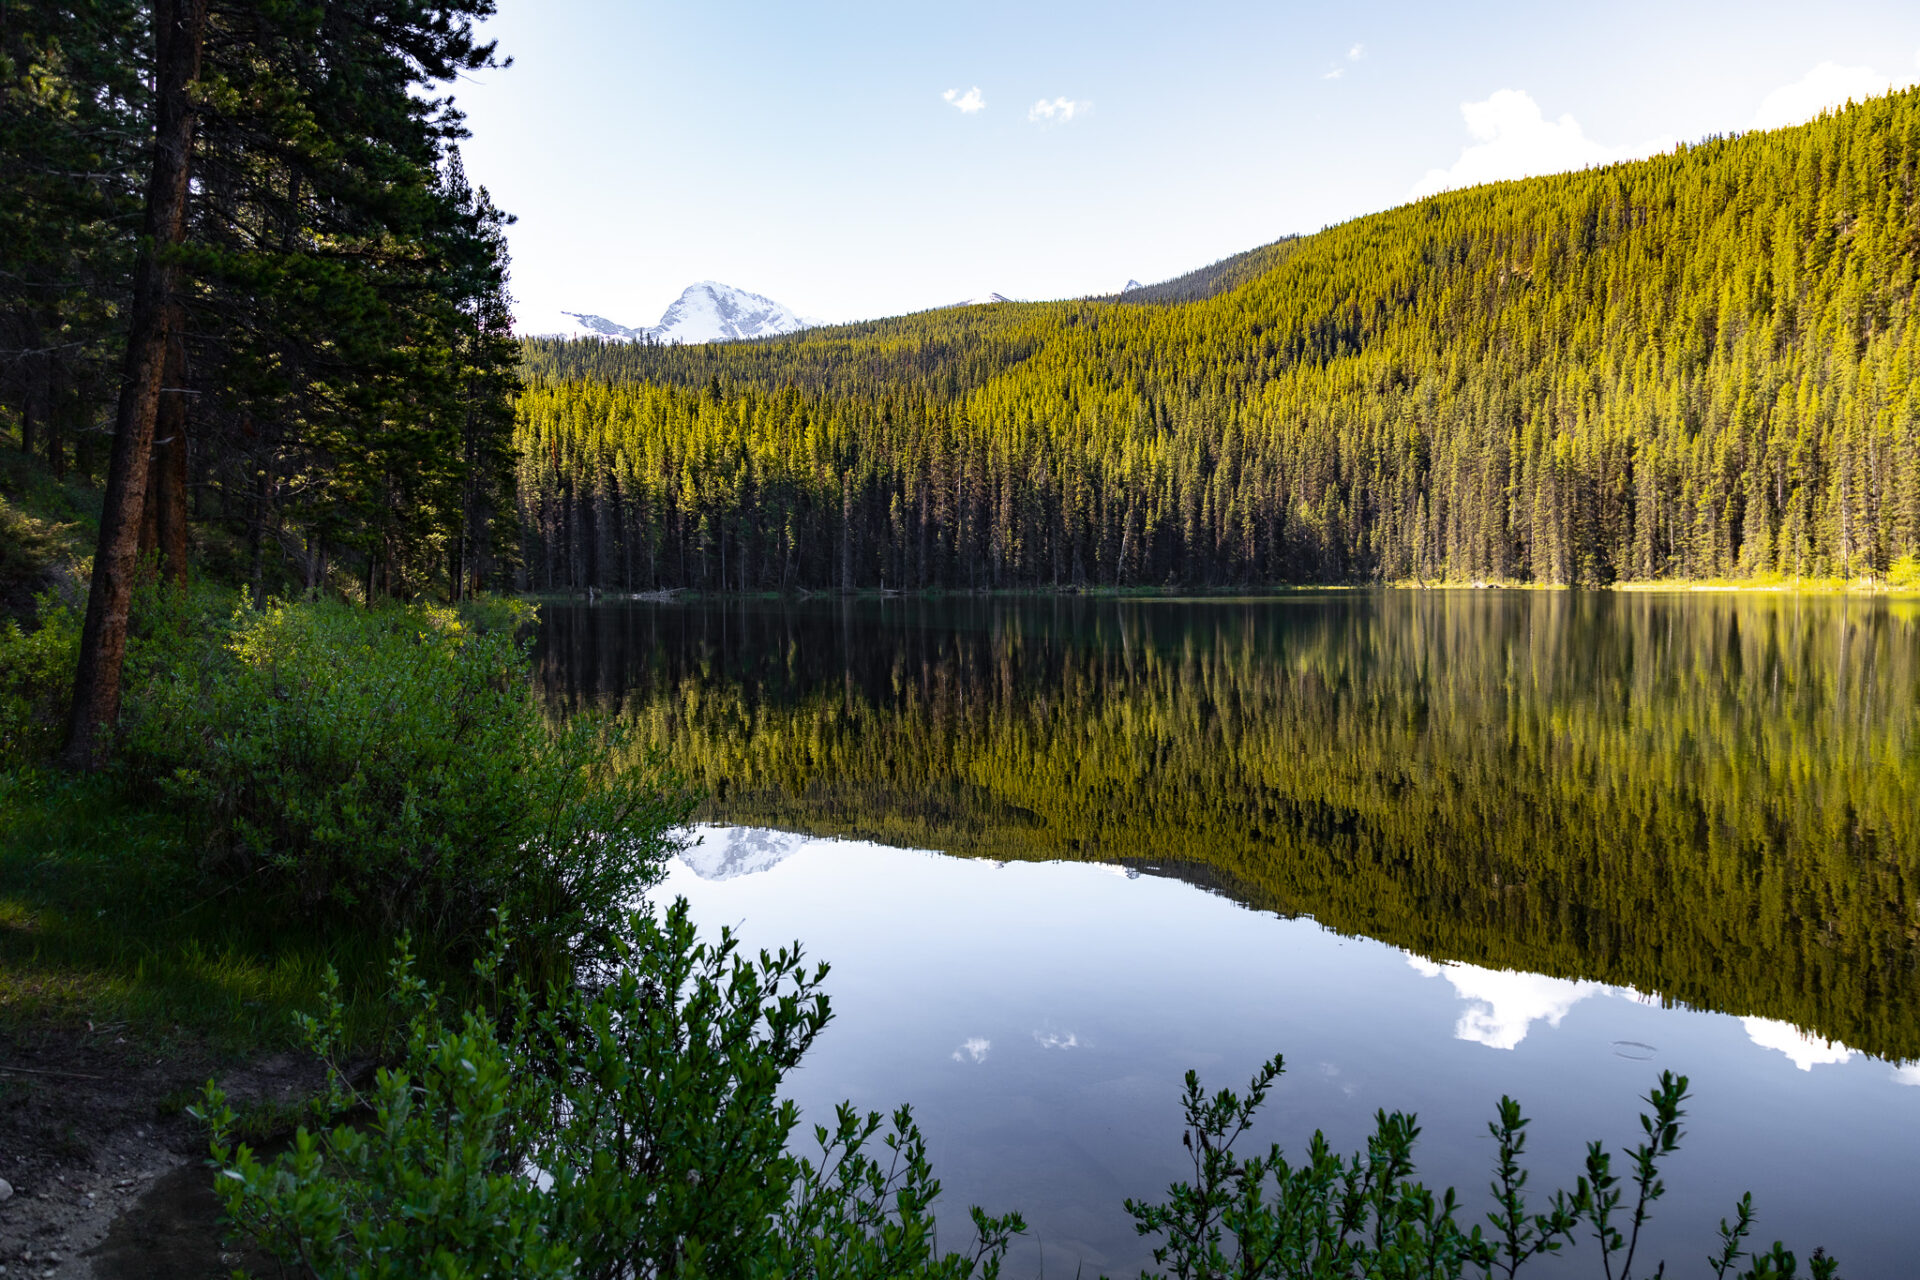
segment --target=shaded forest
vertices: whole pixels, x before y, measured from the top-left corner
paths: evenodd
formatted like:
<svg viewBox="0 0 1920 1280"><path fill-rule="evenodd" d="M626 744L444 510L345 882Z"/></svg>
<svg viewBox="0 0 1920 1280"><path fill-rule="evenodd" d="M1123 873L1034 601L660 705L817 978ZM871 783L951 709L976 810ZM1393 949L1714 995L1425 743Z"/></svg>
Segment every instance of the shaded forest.
<svg viewBox="0 0 1920 1280"><path fill-rule="evenodd" d="M1593 594L1312 592L1263 603L913 600L546 609L538 674L553 711L613 710L709 791L712 820L871 839L975 857L1149 863L1266 908L1440 958L1623 984L1702 1008L1781 1019L1894 1059L1920 1057L1920 680L1920 612L1908 601Z"/></svg>
<svg viewBox="0 0 1920 1280"><path fill-rule="evenodd" d="M474 27L494 11L490 0L261 5L247 0L86 0L64 5L6 5L0 24L0 404L0 431L55 478L104 487L127 387L148 398L131 417L152 440L134 516L141 546L180 579L191 561L213 577L247 581L256 592L356 586L365 599L426 594L458 599L475 585L502 585L515 553L511 397L519 383L507 294L506 215L466 176L459 148L468 131L447 89L459 76L500 64ZM176 200L156 204L155 173L170 156Z"/></svg>
<svg viewBox="0 0 1920 1280"><path fill-rule="evenodd" d="M1791 129L1711 139L1649 160L1450 193L1266 247L1127 298L953 308L751 342L685 347L530 341L517 424L525 586L536 588L876 589L1254 585L1408 579L1592 584L1669 578L1882 578L1920 549L1920 392L1914 294L1920 238L1920 92L1904 91Z"/></svg>

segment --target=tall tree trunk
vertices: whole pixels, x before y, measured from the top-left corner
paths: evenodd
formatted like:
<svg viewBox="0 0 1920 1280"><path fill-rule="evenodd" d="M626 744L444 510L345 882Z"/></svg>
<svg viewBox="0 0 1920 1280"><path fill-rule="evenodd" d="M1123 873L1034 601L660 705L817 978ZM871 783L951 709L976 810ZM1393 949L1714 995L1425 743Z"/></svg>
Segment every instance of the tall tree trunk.
<svg viewBox="0 0 1920 1280"><path fill-rule="evenodd" d="M187 378L184 343L177 315L169 345L147 477L147 496L141 525L140 552L158 551L163 578L183 586L187 575L187 435L189 403L185 385Z"/></svg>
<svg viewBox="0 0 1920 1280"><path fill-rule="evenodd" d="M21 451L29 460L33 457L35 450L34 413L37 405L44 399L47 376L44 370L48 360L44 353L25 357L22 381L21 433L20 442ZM25 346L36 350L44 346L38 316L29 310L24 316L27 328Z"/></svg>
<svg viewBox="0 0 1920 1280"><path fill-rule="evenodd" d="M171 252L184 238L195 115L190 90L199 73L207 0L158 0L154 14L156 42L156 132L147 192L143 250L137 267L127 351L86 618L84 622L64 759L70 769L91 769L100 762L103 732L117 722L129 607L136 569L149 461L172 328L177 314L173 303L177 271Z"/></svg>
<svg viewBox="0 0 1920 1280"><path fill-rule="evenodd" d="M270 452L265 459L255 467L255 482L248 538L251 598L257 608L264 598L264 541L271 515L272 476L273 458Z"/></svg>
<svg viewBox="0 0 1920 1280"><path fill-rule="evenodd" d="M64 479L67 468L67 460L62 428L64 415L61 390L50 372L43 383L46 392L43 404L45 415L46 454L49 468L56 479Z"/></svg>

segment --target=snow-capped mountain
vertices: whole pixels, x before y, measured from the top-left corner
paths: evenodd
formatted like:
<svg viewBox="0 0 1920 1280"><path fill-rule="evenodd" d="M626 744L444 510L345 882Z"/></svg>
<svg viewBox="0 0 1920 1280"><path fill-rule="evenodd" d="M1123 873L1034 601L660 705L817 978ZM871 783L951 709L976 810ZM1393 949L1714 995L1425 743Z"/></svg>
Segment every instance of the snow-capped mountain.
<svg viewBox="0 0 1920 1280"><path fill-rule="evenodd" d="M1129 278L1127 282L1121 291L1123 293L1138 289L1143 287L1140 282L1135 279Z"/></svg>
<svg viewBox="0 0 1920 1280"><path fill-rule="evenodd" d="M712 881L728 880L769 870L790 856L809 841L806 836L763 828L701 826L693 829L698 841L678 854L679 860L702 879Z"/></svg>
<svg viewBox="0 0 1920 1280"><path fill-rule="evenodd" d="M807 322L785 306L763 296L710 280L689 286L665 312L660 321L650 332L655 341L695 343L757 337L797 331L808 326Z"/></svg>
<svg viewBox="0 0 1920 1280"><path fill-rule="evenodd" d="M562 311L563 322L555 331L563 337L597 337L622 341L652 341L660 343L697 343L759 337L797 331L815 324L771 299L715 281L703 281L688 287L664 312L658 325L628 327L598 315Z"/></svg>
<svg viewBox="0 0 1920 1280"><path fill-rule="evenodd" d="M598 315L562 311L560 315L565 318L560 326L552 331L555 335L570 338L600 337L616 340L638 340L644 337L646 330L624 326Z"/></svg>
<svg viewBox="0 0 1920 1280"><path fill-rule="evenodd" d="M982 305L1011 302L1016 300L996 292L991 292L986 295L967 299L949 305L955 307Z"/></svg>

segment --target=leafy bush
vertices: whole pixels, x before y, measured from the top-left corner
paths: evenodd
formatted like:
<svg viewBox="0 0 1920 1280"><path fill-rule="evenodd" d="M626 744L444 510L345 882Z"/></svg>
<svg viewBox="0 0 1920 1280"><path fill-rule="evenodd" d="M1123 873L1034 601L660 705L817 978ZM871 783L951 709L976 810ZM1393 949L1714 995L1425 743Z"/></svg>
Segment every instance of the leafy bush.
<svg viewBox="0 0 1920 1280"><path fill-rule="evenodd" d="M36 597L36 628L30 631L11 620L0 626L0 767L36 765L50 758L59 747L71 699L85 604L48 592ZM179 589L151 575L138 586L131 609L123 679L125 688L136 690L160 672L201 665L220 648L233 612L234 593L200 583Z"/></svg>
<svg viewBox="0 0 1920 1280"><path fill-rule="evenodd" d="M331 1067L331 1088L317 1104L319 1129L301 1128L291 1149L266 1165L232 1136L236 1116L211 1085L202 1114L211 1122L219 1193L229 1217L281 1261L312 1277L817 1277L993 1278L1020 1220L974 1213L978 1237L971 1254L939 1254L930 1207L938 1194L920 1134L903 1108L874 1152L882 1120L841 1108L834 1130L817 1129L818 1160L799 1159L786 1149L798 1115L776 1089L829 1018L820 968L808 974L797 949L746 959L728 934L715 945L698 944L683 900L660 917L630 915L621 929L619 973L600 987L551 986L536 1001L518 981L499 993L496 1016L472 1010L448 1018L401 953L392 985L406 1027L396 1069L379 1071L367 1091L355 1090L336 1061L342 1017L337 997L306 1030ZM477 967L481 987L498 989L500 946Z"/></svg>
<svg viewBox="0 0 1920 1280"><path fill-rule="evenodd" d="M1920 555L1909 553L1895 560L1889 567L1886 581L1889 588L1896 590L1911 590L1920 589Z"/></svg>
<svg viewBox="0 0 1920 1280"><path fill-rule="evenodd" d="M37 597L39 626L30 632L10 618L0 625L0 769L31 764L49 757L58 746L78 653L81 615L48 593Z"/></svg>
<svg viewBox="0 0 1920 1280"><path fill-rule="evenodd" d="M1490 1131L1498 1150L1486 1228L1461 1228L1457 1193L1451 1187L1438 1196L1416 1180L1412 1149L1420 1131L1412 1114L1379 1112L1365 1152L1341 1157L1317 1131L1302 1163L1291 1164L1276 1144L1265 1154L1243 1158L1234 1151L1284 1066L1277 1055L1255 1075L1244 1098L1226 1089L1209 1098L1191 1070L1185 1080L1183 1141L1193 1159L1194 1181L1173 1185L1164 1204L1126 1202L1139 1234L1165 1237L1153 1258L1182 1280L1342 1280L1381 1277L1456 1280L1471 1268L1482 1277L1513 1277L1526 1263L1574 1244L1583 1225L1599 1248L1602 1274L1610 1280L1631 1280L1643 1226L1665 1190L1660 1163L1678 1148L1688 1080L1664 1071L1640 1121L1645 1140L1630 1152L1631 1173L1624 1179L1614 1171L1613 1157L1598 1141L1588 1144L1585 1173L1570 1190L1553 1193L1545 1213L1529 1210L1523 1156L1528 1123L1516 1101L1503 1097ZM1778 1241L1764 1254L1745 1249L1754 1221L1750 1194L1737 1205L1735 1224L1720 1223L1721 1252L1708 1262L1719 1280L1796 1280L1799 1261ZM1810 1258L1809 1280L1834 1280L1838 1264L1818 1249Z"/></svg>
<svg viewBox="0 0 1920 1280"><path fill-rule="evenodd" d="M185 642L130 693L121 753L133 772L191 815L207 842L217 872L252 895L279 895L285 907L339 912L392 929L411 929L448 948L478 945L496 907L526 922L520 939L559 964L604 957L610 926L657 876L672 828L687 812L687 800L654 756L623 766L613 730L584 719L553 730L543 719L529 686L526 648L515 632L532 614L526 606L494 604L469 612L421 605L366 611L335 603L271 603L257 611L243 599L211 643ZM206 634L185 624L157 634Z"/></svg>

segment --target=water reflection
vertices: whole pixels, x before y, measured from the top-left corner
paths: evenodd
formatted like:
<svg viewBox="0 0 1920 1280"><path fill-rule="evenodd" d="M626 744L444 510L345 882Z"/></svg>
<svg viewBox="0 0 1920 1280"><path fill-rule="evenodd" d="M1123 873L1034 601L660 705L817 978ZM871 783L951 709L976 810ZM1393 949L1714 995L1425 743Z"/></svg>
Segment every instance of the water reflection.
<svg viewBox="0 0 1920 1280"><path fill-rule="evenodd" d="M1817 1065L1846 1063L1854 1056L1854 1051L1847 1046L1815 1036L1790 1024L1766 1018L1747 1017L1740 1020L1749 1038L1755 1045L1781 1053L1800 1070L1809 1072Z"/></svg>
<svg viewBox="0 0 1920 1280"><path fill-rule="evenodd" d="M1252 906L1382 940L1443 964L1446 982L1479 984L1460 1028L1481 1043L1510 1047L1600 988L1651 992L1897 1060L1920 1054L1920 610L1886 599L1471 592L1347 592L1254 601L825 601L547 608L539 658L542 686L555 709L612 708L709 791L708 819L1008 860L1100 860L1214 889ZM1511 983L1508 970L1565 981L1555 988Z"/></svg>
<svg viewBox="0 0 1920 1280"><path fill-rule="evenodd" d="M855 842L708 828L662 889L687 896L702 927L739 924L750 947L804 940L810 956L828 960L836 1016L789 1088L809 1122L845 1097L874 1110L912 1101L944 1184L948 1229L962 1232L966 1205L1022 1209L1035 1229L1009 1274L1132 1274L1149 1259L1120 1207L1127 1196L1154 1197L1184 1172L1177 1101L1181 1072L1195 1066L1208 1084L1241 1084L1262 1059L1280 1050L1290 1065L1256 1139L1298 1151L1317 1127L1349 1151L1363 1141L1377 1107L1417 1110L1423 1175L1461 1189L1471 1219L1481 1213L1492 1148L1483 1128L1503 1092L1527 1104L1536 1189L1571 1183L1591 1137L1622 1148L1636 1139L1637 1101L1664 1067L1693 1078L1686 1138L1647 1242L1682 1274L1712 1247L1712 1227L1745 1189L1754 1191L1765 1238L1838 1249L1848 1276L1900 1275L1911 1255L1910 1190L1920 1174L1919 1064L1897 1067L1803 1039L1787 1024L1690 1011L1627 988L1443 961L1255 910L1176 880L1069 863L990 863ZM1590 1242L1541 1276L1593 1274ZM777 848L773 859L734 855Z"/></svg>
<svg viewBox="0 0 1920 1280"><path fill-rule="evenodd" d="M1444 977L1467 1006L1456 1025L1456 1038L1503 1050L1517 1048L1537 1020L1555 1029L1575 1004L1589 996L1615 990L1596 983L1570 981L1537 974L1504 970L1496 971L1456 962L1438 964L1419 956L1408 957L1413 969L1429 977Z"/></svg>

